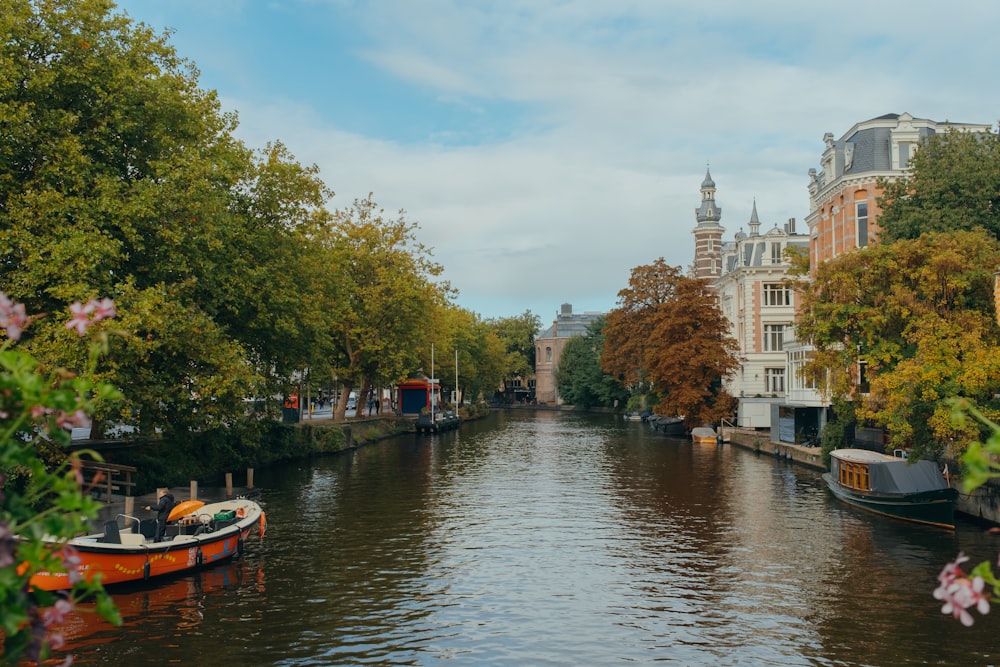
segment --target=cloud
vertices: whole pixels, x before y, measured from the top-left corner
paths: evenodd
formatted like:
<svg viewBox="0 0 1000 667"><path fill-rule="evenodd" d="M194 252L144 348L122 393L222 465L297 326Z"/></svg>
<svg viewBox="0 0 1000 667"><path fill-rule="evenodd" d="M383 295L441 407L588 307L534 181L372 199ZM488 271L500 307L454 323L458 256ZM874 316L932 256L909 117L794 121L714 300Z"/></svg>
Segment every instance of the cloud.
<svg viewBox="0 0 1000 667"><path fill-rule="evenodd" d="M289 2L270 12L237 2L241 29L262 31L254 40L227 36L224 19L200 2L183 3L169 18L183 22L174 38L180 52L200 65L207 86L218 88L225 108L239 111L242 137L253 147L280 138L302 162L318 164L339 208L371 192L388 212L404 208L460 293L459 304L486 315L548 314L568 300L579 310L609 310L633 267L661 258L686 268L692 260L694 215L706 166L710 163L728 239L746 224L755 198L764 229L795 216L806 231L808 169L818 166L824 132L842 135L855 123L890 112L964 122L994 122L1000 98L992 82L993 59L982 56L1000 17L1000 3L961 1L948 6L963 28L944 31L941 16L902 2L844 2L832 18L829 7L790 1L760 4L731 0L702 4L656 0L572 0L556 3L515 0L470 3L447 0L363 2ZM311 50L318 62L282 59L297 31L331 36ZM267 59L252 54L252 43L268 43ZM129 0L134 15L145 11L146 3ZM210 45L197 31L218 36ZM277 20L299 21L278 29Z"/></svg>

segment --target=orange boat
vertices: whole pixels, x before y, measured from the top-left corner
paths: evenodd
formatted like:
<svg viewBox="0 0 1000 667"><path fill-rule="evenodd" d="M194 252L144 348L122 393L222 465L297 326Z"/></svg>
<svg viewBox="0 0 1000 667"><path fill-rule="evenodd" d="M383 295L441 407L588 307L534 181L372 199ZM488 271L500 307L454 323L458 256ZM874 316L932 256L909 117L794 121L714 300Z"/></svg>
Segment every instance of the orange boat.
<svg viewBox="0 0 1000 667"><path fill-rule="evenodd" d="M257 502L242 498L203 505L198 511L166 526L166 534L162 541L155 541L157 527L155 519L140 520L121 514L113 521L106 522L104 532L76 537L67 542L67 547L75 551L79 560L76 571L88 581L100 574L103 585L141 581L224 562L243 553L246 539L255 528L262 539L266 528L266 517ZM31 586L44 590L63 590L72 586L67 572L39 572L31 578Z"/></svg>

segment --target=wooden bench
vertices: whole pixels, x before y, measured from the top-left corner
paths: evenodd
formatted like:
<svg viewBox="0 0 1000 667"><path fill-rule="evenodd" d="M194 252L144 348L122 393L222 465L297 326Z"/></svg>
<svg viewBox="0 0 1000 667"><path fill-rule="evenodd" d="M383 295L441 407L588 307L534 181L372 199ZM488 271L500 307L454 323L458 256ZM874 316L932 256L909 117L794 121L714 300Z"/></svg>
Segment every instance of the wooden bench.
<svg viewBox="0 0 1000 667"><path fill-rule="evenodd" d="M126 496L131 496L136 483L132 477L133 473L137 473L137 469L132 466L91 461L83 461L82 466L85 488L95 491L99 500L102 492L106 493L106 501L111 502L113 491L124 489Z"/></svg>

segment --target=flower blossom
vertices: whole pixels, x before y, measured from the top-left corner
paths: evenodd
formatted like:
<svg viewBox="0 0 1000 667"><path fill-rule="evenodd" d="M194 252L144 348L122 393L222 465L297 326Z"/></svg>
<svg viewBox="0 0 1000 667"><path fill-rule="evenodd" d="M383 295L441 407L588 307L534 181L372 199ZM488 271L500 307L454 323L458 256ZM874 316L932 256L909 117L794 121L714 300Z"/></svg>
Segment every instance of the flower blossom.
<svg viewBox="0 0 1000 667"><path fill-rule="evenodd" d="M6 330L7 337L15 341L19 340L24 328L30 323L24 305L20 303L16 303L5 294L0 291L0 326Z"/></svg>
<svg viewBox="0 0 1000 667"><path fill-rule="evenodd" d="M65 622L66 615L72 611L73 606L69 601L64 598L60 598L53 606L46 609L42 612L42 620L46 627L54 625L60 625Z"/></svg>
<svg viewBox="0 0 1000 667"><path fill-rule="evenodd" d="M68 575L68 580L71 585L76 583L82 580L82 576L79 568L83 562L78 551L70 547L66 547L63 552L63 563Z"/></svg>
<svg viewBox="0 0 1000 667"><path fill-rule="evenodd" d="M67 329L75 329L79 336L83 336L89 327L102 320L114 317L116 313L114 302L109 298L105 298L99 301L93 298L85 304L74 302L70 307L72 317L65 325Z"/></svg>
<svg viewBox="0 0 1000 667"><path fill-rule="evenodd" d="M944 602L941 609L942 613L951 615L960 620L964 626L973 626L974 618L967 610L974 607L983 615L989 613L990 609L989 597L988 592L984 594L985 580L979 576L969 578L959 566L970 559L961 552L955 560L947 564L938 576L939 586L933 593L933 597Z"/></svg>

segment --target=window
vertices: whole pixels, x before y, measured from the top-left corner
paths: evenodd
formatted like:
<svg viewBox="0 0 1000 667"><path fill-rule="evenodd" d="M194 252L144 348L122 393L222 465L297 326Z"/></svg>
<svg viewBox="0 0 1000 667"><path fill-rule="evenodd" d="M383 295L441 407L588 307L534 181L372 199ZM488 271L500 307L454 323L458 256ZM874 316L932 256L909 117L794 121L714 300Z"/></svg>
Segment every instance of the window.
<svg viewBox="0 0 1000 667"><path fill-rule="evenodd" d="M818 388L815 379L807 378L802 374L804 365L809 361L809 352L799 350L789 353L790 370L791 368L790 385L792 389L809 389L814 390Z"/></svg>
<svg viewBox="0 0 1000 667"><path fill-rule="evenodd" d="M546 347L545 350L545 358L546 362L551 363L552 361L552 348L550 347Z"/></svg>
<svg viewBox="0 0 1000 667"><path fill-rule="evenodd" d="M782 247L781 243L771 243L771 264L782 264Z"/></svg>
<svg viewBox="0 0 1000 667"><path fill-rule="evenodd" d="M868 243L868 207L866 202L860 202L856 204L857 243L859 248L867 247Z"/></svg>
<svg viewBox="0 0 1000 667"><path fill-rule="evenodd" d="M870 387L869 380L867 376L867 362L862 360L858 362L858 391L861 393L866 394L870 392Z"/></svg>
<svg viewBox="0 0 1000 667"><path fill-rule="evenodd" d="M779 283L765 283L763 287L764 295L764 306L788 306L791 302L790 290L786 286Z"/></svg>
<svg viewBox="0 0 1000 667"><path fill-rule="evenodd" d="M764 325L764 351L774 352L783 350L783 335L784 325Z"/></svg>
<svg viewBox="0 0 1000 667"><path fill-rule="evenodd" d="M784 393L785 389L785 368L765 368L765 391L768 393Z"/></svg>

